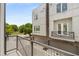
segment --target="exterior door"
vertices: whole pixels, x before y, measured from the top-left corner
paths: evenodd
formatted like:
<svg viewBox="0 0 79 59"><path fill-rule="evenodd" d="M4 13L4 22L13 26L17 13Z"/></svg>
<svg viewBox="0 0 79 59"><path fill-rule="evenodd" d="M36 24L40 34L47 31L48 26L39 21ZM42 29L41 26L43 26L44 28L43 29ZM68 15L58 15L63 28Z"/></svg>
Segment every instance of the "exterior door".
<svg viewBox="0 0 79 59"><path fill-rule="evenodd" d="M58 24L58 34L61 34L61 24Z"/></svg>

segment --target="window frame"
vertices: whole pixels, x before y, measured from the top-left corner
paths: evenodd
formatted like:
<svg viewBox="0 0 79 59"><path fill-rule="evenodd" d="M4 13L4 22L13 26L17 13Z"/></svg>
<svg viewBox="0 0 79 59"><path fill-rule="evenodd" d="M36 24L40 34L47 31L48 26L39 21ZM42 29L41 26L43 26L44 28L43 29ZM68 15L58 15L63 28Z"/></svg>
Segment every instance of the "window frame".
<svg viewBox="0 0 79 59"><path fill-rule="evenodd" d="M39 32L40 30L40 26L34 26L34 32Z"/></svg>
<svg viewBox="0 0 79 59"><path fill-rule="evenodd" d="M56 11L57 13L61 13L67 11L68 8L67 3L59 3L56 5ZM64 8L66 8L65 10ZM60 9L60 11L58 11ZM59 5L60 4L60 5ZM65 5L66 4L66 5ZM65 7L64 7L65 6Z"/></svg>
<svg viewBox="0 0 79 59"><path fill-rule="evenodd" d="M36 13L34 16L34 20L38 20L38 15Z"/></svg>
<svg viewBox="0 0 79 59"><path fill-rule="evenodd" d="M56 11L57 13L61 13L61 3L58 3L56 6Z"/></svg>
<svg viewBox="0 0 79 59"><path fill-rule="evenodd" d="M62 3L62 12L68 11L67 10L68 6L67 8L67 3ZM65 8L67 9L64 9Z"/></svg>
<svg viewBox="0 0 79 59"><path fill-rule="evenodd" d="M68 31L68 25L69 24L65 23L63 25L63 34L66 35L67 35ZM66 30L65 32L64 25L66 25Z"/></svg>

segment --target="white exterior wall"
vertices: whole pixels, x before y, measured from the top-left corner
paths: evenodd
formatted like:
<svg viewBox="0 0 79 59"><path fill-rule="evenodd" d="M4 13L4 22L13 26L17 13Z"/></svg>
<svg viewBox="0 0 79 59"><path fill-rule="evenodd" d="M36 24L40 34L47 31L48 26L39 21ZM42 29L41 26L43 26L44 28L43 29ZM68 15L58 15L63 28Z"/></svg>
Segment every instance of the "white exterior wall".
<svg viewBox="0 0 79 59"><path fill-rule="evenodd" d="M73 25L72 23L72 29L75 33L75 40L78 41L79 41L79 15L75 16L74 16L72 21Z"/></svg>
<svg viewBox="0 0 79 59"><path fill-rule="evenodd" d="M66 19L65 19L54 21L54 31L59 31L57 30L58 28L58 24L61 24L62 26L63 27L63 24L66 23L68 27L68 29L67 27L68 32L72 32L72 19L70 18ZM63 32L63 28L62 27L61 29Z"/></svg>
<svg viewBox="0 0 79 59"><path fill-rule="evenodd" d="M0 3L0 55L4 55L4 4Z"/></svg>
<svg viewBox="0 0 79 59"><path fill-rule="evenodd" d="M64 12L60 13L57 13L56 10L56 3L52 3L54 4L50 4L49 7L49 37L51 37L51 31L55 30L54 29L54 22L55 20L59 20L72 17L72 31L75 32L75 40L78 40L79 42L79 26L78 28L79 24L79 4L77 3L68 3L67 5L68 7L67 8L68 10Z"/></svg>
<svg viewBox="0 0 79 59"><path fill-rule="evenodd" d="M32 28L34 36L35 35L39 35L46 36L46 4L41 4L39 7L33 10L32 17L33 28ZM34 32L34 26L38 26L39 24L40 28L40 31L38 32ZM36 20L34 20L34 15L37 14L38 15L38 19Z"/></svg>

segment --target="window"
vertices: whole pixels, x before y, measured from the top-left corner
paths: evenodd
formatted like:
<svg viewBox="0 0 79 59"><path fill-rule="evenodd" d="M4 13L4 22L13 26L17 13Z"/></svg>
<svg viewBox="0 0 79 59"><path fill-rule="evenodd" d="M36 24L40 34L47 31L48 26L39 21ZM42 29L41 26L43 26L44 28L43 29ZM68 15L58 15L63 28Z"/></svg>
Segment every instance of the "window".
<svg viewBox="0 0 79 59"><path fill-rule="evenodd" d="M67 35L67 24L63 24L63 34Z"/></svg>
<svg viewBox="0 0 79 59"><path fill-rule="evenodd" d="M39 19L38 18L38 15L35 15L35 20Z"/></svg>
<svg viewBox="0 0 79 59"><path fill-rule="evenodd" d="M67 3L58 3L57 6L57 13L61 13L62 12L67 11Z"/></svg>
<svg viewBox="0 0 79 59"><path fill-rule="evenodd" d="M61 34L61 24L58 24L58 34Z"/></svg>
<svg viewBox="0 0 79 59"><path fill-rule="evenodd" d="M36 21L38 19L38 15L36 15Z"/></svg>
<svg viewBox="0 0 79 59"><path fill-rule="evenodd" d="M62 3L62 12L66 11L67 9L67 3Z"/></svg>
<svg viewBox="0 0 79 59"><path fill-rule="evenodd" d="M40 31L40 26L37 26L36 29L36 31Z"/></svg>
<svg viewBox="0 0 79 59"><path fill-rule="evenodd" d="M34 32L40 31L40 26L34 26Z"/></svg>
<svg viewBox="0 0 79 59"><path fill-rule="evenodd" d="M34 33L35 31L35 25L34 27Z"/></svg>
<svg viewBox="0 0 79 59"><path fill-rule="evenodd" d="M61 3L57 4L57 13L60 13L61 11Z"/></svg>

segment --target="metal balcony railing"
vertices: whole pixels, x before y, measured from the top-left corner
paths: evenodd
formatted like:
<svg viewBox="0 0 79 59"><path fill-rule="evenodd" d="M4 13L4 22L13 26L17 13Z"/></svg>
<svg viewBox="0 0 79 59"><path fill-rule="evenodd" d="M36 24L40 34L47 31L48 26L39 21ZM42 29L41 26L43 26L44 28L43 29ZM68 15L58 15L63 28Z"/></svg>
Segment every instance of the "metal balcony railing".
<svg viewBox="0 0 79 59"><path fill-rule="evenodd" d="M63 39L61 38L68 39L75 39L75 37L74 34L75 36L74 32L62 32L64 31L60 32L59 33L61 34L58 34L58 31L51 31L51 36L54 37L60 38Z"/></svg>
<svg viewBox="0 0 79 59"><path fill-rule="evenodd" d="M9 52L15 49L20 52L23 56L74 56L75 54L62 50L48 45L38 42L33 40L33 37L28 37L24 38L19 36L8 36L6 39L6 49L5 51L6 55L8 51Z"/></svg>

